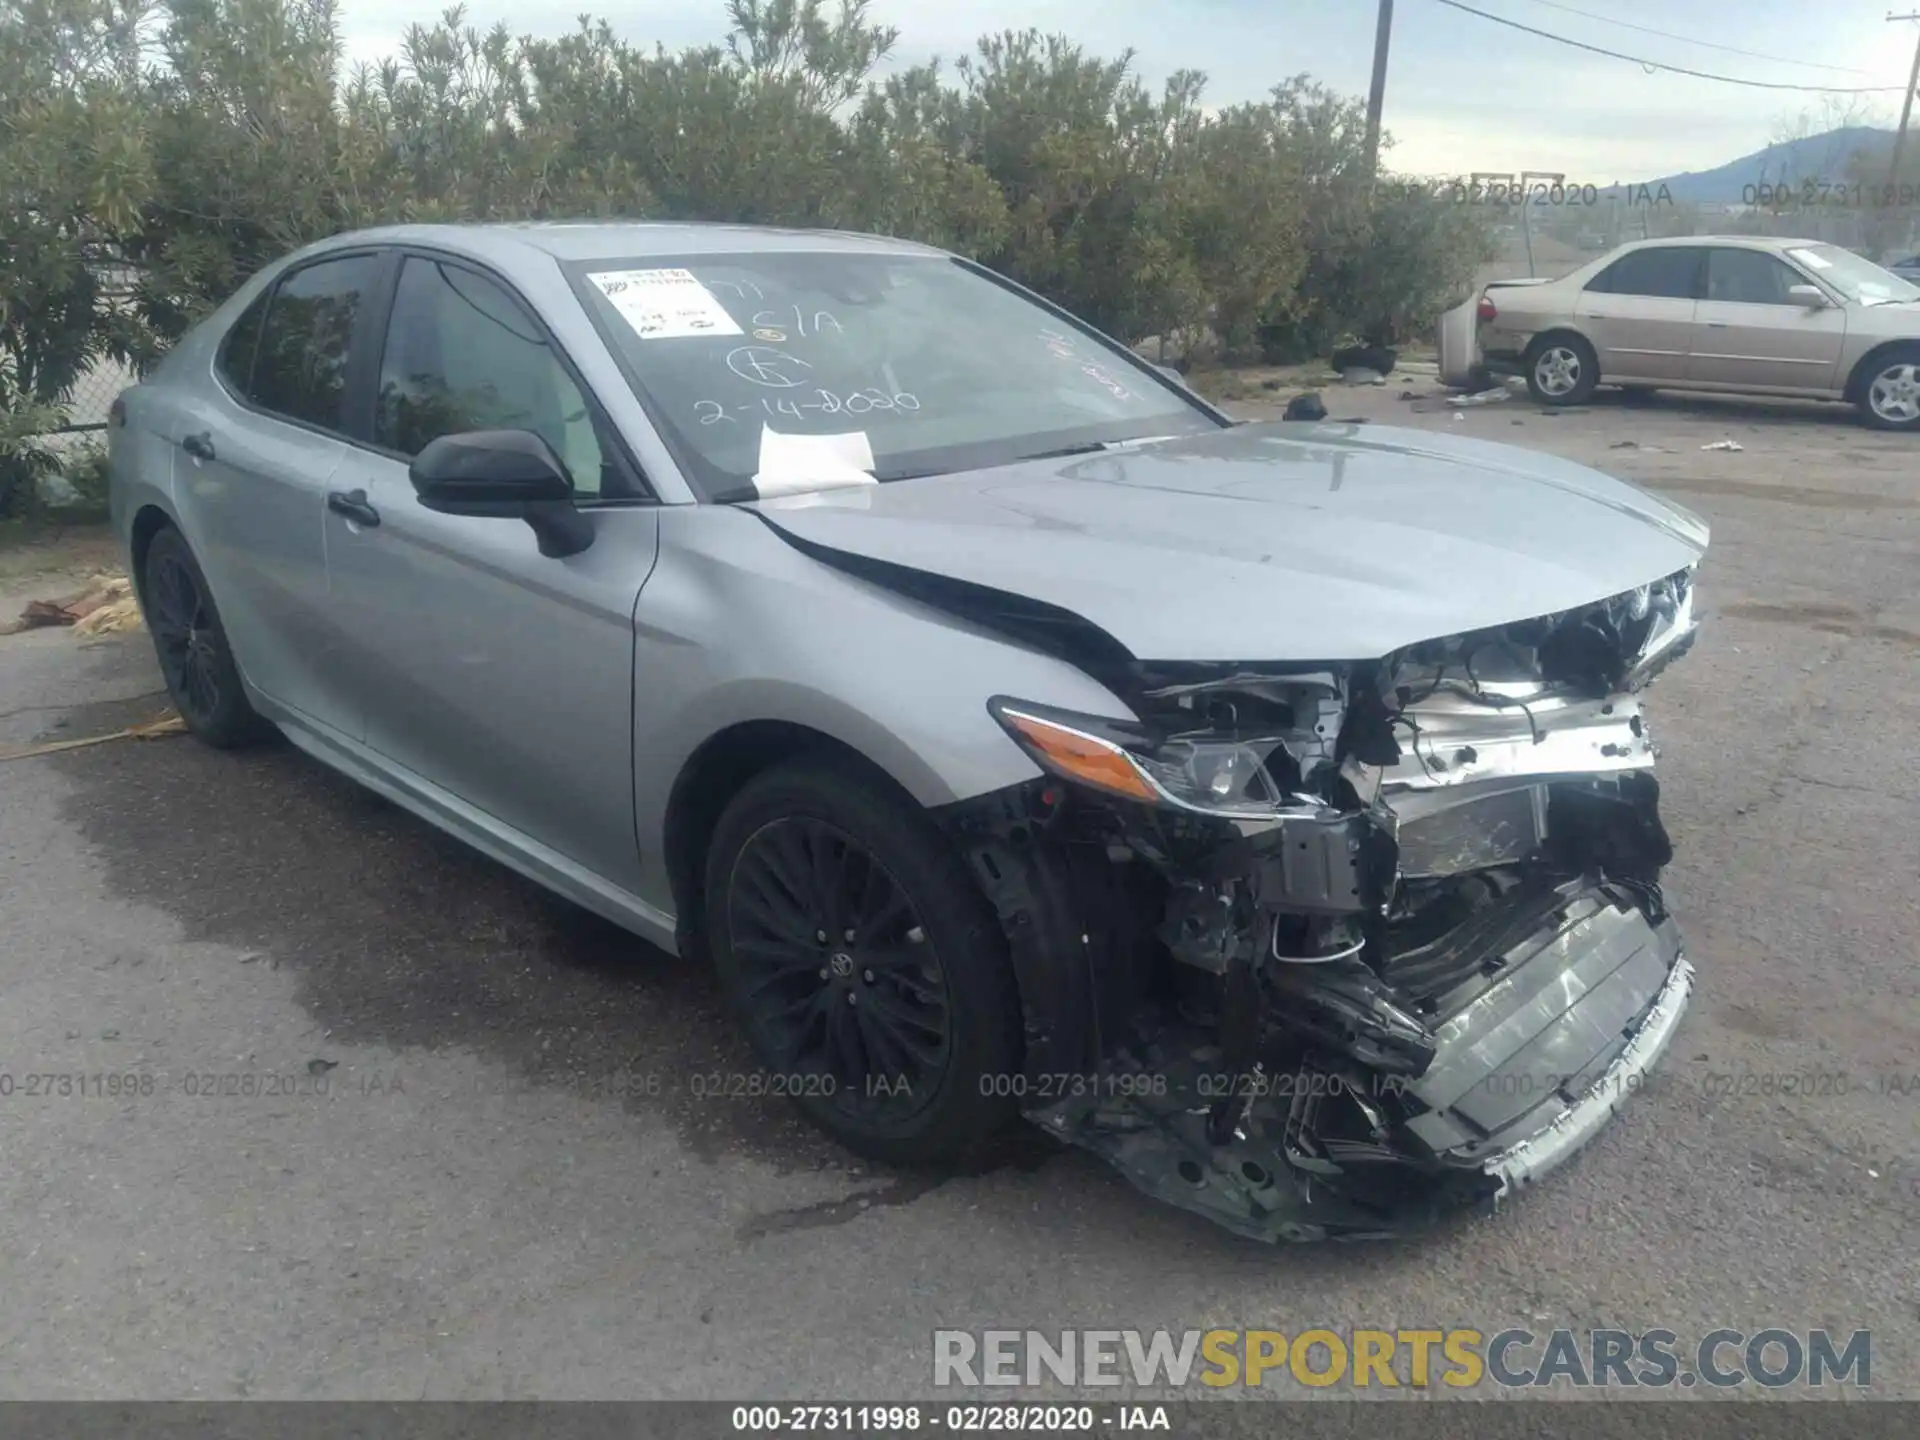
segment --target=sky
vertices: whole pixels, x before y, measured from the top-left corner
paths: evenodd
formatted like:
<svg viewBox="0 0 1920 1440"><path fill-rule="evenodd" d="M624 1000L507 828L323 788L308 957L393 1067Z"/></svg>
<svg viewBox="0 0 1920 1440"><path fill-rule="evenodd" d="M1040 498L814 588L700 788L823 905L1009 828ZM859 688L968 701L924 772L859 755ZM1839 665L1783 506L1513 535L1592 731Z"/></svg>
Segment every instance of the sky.
<svg viewBox="0 0 1920 1440"><path fill-rule="evenodd" d="M1793 133L1816 133L1838 123L1894 124L1912 64L1920 24L1887 21L1888 0L1464 0L1474 8L1540 30L1649 61L1782 86L1884 87L1885 94L1833 95L1724 85L1588 53L1450 8L1439 0L1396 0L1384 113L1393 170L1431 176L1539 171L1598 185L1711 168ZM1377 0L875 0L870 13L901 30L893 65L965 53L981 33L1028 26L1062 33L1102 57L1132 47L1140 74L1155 84L1177 68L1199 69L1210 77L1205 99L1216 105L1258 99L1283 78L1302 71L1340 91L1363 96L1369 87ZM484 29L505 18L515 33L553 36L572 30L581 11L606 19L628 41L674 49L721 40L727 28L723 0L469 0L467 21ZM436 19L446 0L340 0L341 24L349 60L371 60L396 51L408 24Z"/></svg>

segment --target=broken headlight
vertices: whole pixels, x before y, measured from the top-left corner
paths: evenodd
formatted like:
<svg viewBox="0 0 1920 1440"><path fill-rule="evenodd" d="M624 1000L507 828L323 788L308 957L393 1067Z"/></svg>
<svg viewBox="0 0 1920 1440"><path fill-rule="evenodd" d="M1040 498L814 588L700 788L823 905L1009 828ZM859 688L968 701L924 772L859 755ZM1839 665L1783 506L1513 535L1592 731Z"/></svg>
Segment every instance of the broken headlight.
<svg viewBox="0 0 1920 1440"><path fill-rule="evenodd" d="M1146 803L1230 818L1268 819L1285 810L1324 808L1314 797L1287 793L1269 766L1277 760L1288 760L1280 738L1248 738L1198 734L1159 736L1134 722L1090 716L998 697L989 702L990 713L1042 768L1055 775L1110 794Z"/></svg>

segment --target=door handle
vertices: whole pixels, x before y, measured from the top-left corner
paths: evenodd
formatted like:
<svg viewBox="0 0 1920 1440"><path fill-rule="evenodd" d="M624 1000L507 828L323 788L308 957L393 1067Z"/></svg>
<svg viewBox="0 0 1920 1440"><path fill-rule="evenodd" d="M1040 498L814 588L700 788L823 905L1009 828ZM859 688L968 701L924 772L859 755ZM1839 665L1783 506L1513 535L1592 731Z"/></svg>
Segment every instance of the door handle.
<svg viewBox="0 0 1920 1440"><path fill-rule="evenodd" d="M364 488L348 492L334 491L327 494L327 506L329 510L365 527L377 527L380 523L380 517L376 508L369 502Z"/></svg>
<svg viewBox="0 0 1920 1440"><path fill-rule="evenodd" d="M217 456L210 432L198 432L184 437L180 442L181 447L188 455L203 461L213 461Z"/></svg>

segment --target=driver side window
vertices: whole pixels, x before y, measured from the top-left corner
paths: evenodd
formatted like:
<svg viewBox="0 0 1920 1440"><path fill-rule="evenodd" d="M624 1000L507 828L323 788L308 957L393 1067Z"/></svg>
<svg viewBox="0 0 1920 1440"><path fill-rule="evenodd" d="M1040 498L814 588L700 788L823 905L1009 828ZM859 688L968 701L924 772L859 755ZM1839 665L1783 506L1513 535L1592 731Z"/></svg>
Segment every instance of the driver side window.
<svg viewBox="0 0 1920 1440"><path fill-rule="evenodd" d="M400 274L381 363L374 424L375 443L410 457L442 435L480 429L522 429L542 437L564 464L577 494L590 498L618 485L609 447L604 447L593 408L522 306L493 280L447 261L408 256Z"/></svg>
<svg viewBox="0 0 1920 1440"><path fill-rule="evenodd" d="M1729 248L1716 248L1709 251L1708 268L1708 299L1715 301L1756 304L1789 305L1794 302L1788 291L1794 284L1806 283L1784 264L1772 256L1759 251Z"/></svg>

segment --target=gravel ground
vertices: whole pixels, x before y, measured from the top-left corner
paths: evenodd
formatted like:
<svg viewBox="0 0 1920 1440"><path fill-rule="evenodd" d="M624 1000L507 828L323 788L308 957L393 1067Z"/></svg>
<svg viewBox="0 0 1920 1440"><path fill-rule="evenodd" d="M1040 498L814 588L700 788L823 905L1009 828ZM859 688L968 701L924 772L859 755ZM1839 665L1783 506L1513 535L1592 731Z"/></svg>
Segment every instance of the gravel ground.
<svg viewBox="0 0 1920 1440"><path fill-rule="evenodd" d="M928 1395L934 1327L1579 1327L1872 1329L1875 1395L1920 1397L1920 1300L1913 1241L1920 1219L1920 1086L1904 1096L1879 1078L1920 1072L1920 988L1915 979L1920 624L1917 441L1869 433L1837 409L1654 398L1547 417L1520 399L1455 414L1388 386L1326 392L1330 413L1506 440L1581 459L1671 494L1712 521L1703 642L1652 693L1677 859L1670 888L1703 980L1697 1004L1665 1065L1673 1083L1643 1095L1578 1162L1498 1216L1400 1245L1263 1249L1143 1198L1092 1159L1019 1134L991 1168L937 1182L863 1169L772 1103L701 1098L691 1077L749 1068L706 977L576 911L281 746L230 758L181 740L129 741L0 765L0 1066L15 1082L0 1104L0 1397L497 1398ZM45 630L0 640L0 745L115 729L163 703L144 635L86 643ZM151 1094L24 1095L29 1073L151 1076ZM1813 1076L1817 1094L1710 1094L1709 1074ZM243 1074L258 1093L208 1097L199 1076Z"/></svg>

